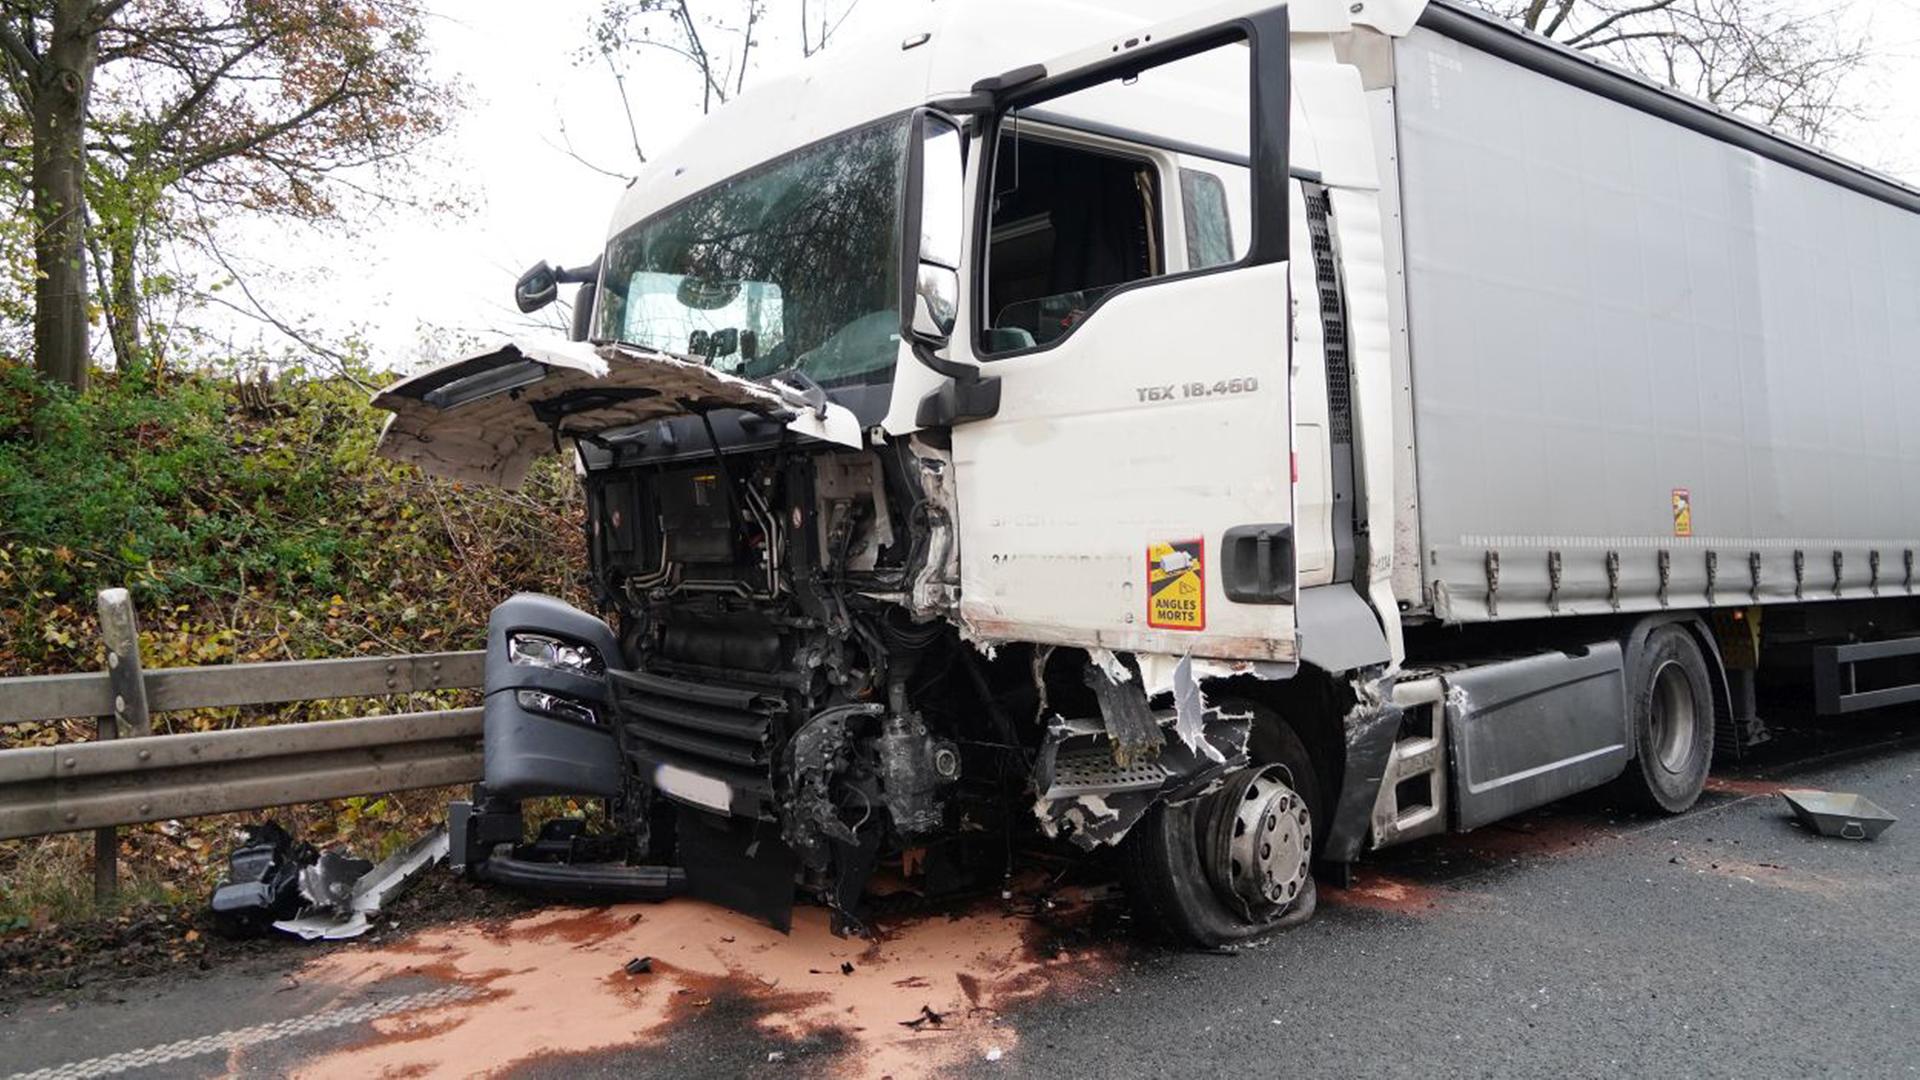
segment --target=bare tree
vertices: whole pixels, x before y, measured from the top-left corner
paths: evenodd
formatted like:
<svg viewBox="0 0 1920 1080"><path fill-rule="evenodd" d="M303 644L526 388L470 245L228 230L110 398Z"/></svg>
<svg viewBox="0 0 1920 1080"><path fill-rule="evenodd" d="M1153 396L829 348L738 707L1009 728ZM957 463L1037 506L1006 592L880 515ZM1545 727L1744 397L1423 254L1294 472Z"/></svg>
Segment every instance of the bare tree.
<svg viewBox="0 0 1920 1080"><path fill-rule="evenodd" d="M654 53L684 62L700 82L703 114L745 91L751 61L768 14L768 0L604 0L590 28L590 45L579 53L580 61L604 63L612 75L626 115L636 164L646 163L626 85L628 65ZM803 59L822 51L861 0L799 0L800 44ZM594 171L631 180L631 175L595 162L574 149L562 123L560 150Z"/></svg>
<svg viewBox="0 0 1920 1080"><path fill-rule="evenodd" d="M1831 138L1838 122L1857 116L1857 107L1843 93L1843 80L1870 55L1863 33L1846 28L1846 5L1816 7L1791 0L1468 0L1474 4L1537 33L1635 71L1651 79L1811 143Z"/></svg>
<svg viewBox="0 0 1920 1080"><path fill-rule="evenodd" d="M697 16L689 0L605 0L591 25L591 53L604 59L621 82L624 100L624 59L651 51L677 57L691 66L702 83L702 112L709 112L743 90L751 54L758 42L754 32L766 15L766 0L738 0L729 4L709 3L699 5L701 12Z"/></svg>
<svg viewBox="0 0 1920 1080"><path fill-rule="evenodd" d="M809 57L826 48L833 34L837 31L858 4L860 0L849 0L839 7L837 15L833 13L834 5L828 0L820 0L817 7L810 5L809 0L799 0L802 57ZM819 15L817 25L810 16L815 14Z"/></svg>

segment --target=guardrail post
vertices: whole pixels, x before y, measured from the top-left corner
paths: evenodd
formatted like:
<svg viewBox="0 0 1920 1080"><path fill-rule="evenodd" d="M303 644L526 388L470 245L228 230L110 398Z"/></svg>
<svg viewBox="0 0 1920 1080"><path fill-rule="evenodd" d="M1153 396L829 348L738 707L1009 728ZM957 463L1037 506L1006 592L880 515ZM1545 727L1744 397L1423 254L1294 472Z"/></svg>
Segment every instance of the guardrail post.
<svg viewBox="0 0 1920 1080"><path fill-rule="evenodd" d="M146 736L152 732L140 657L136 613L127 589L113 588L99 592L96 605L102 634L106 647L107 673L112 695L112 715L98 717L98 739ZM109 903L117 891L117 828L109 827L95 830L94 877L96 905Z"/></svg>

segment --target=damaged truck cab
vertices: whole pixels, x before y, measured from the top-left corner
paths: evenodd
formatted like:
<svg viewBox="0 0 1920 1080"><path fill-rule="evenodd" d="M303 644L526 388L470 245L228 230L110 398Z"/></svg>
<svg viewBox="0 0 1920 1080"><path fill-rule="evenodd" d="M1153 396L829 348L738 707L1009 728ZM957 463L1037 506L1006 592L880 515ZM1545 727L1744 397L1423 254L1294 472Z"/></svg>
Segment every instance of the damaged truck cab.
<svg viewBox="0 0 1920 1080"><path fill-rule="evenodd" d="M1022 835L1086 851L1117 846L1129 896L1147 923L1203 945L1239 941L1311 915L1317 866L1341 868L1375 847L1495 819L1618 778L1670 812L1698 797L1729 686L1690 576L1662 571L1658 604L1641 571L1571 553L1539 590L1513 553L1551 529L1502 519L1511 573L1489 539L1480 608L1431 523L1458 463L1416 456L1408 326L1430 312L1409 287L1399 141L1423 132L1394 95L1403 82L1439 103L1496 29L1459 9L1407 0L1238 0L1162 21L1165 3L993 3L893 5L867 32L721 109L630 187L595 265L522 279L523 308L551 301L560 280L580 280L573 341L521 342L393 384L375 402L393 412L380 452L457 481L517 485L541 454L571 454L584 486L593 615L548 596L517 595L495 610L487 635L484 784L453 813L455 859L488 879L620 898L692 892L786 924L796 897L827 905L841 928L857 927L862 890L880 867L932 892L1000 880ZM521 802L554 794L603 799L609 829L553 820L527 841ZM1436 410L1436 447L1460 440Z"/></svg>

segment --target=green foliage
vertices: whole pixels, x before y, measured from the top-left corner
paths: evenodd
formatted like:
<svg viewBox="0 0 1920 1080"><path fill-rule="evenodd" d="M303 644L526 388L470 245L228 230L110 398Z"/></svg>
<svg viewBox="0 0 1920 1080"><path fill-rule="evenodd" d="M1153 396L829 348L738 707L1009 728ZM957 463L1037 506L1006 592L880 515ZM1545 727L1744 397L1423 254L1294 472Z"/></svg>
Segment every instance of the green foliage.
<svg viewBox="0 0 1920 1080"><path fill-rule="evenodd" d="M434 481L372 453L384 417L350 379L285 376L269 396L211 376L107 376L79 394L41 379L26 367L0 359L0 676L100 669L103 657L93 610L98 589L123 585L133 590L141 623L141 655L147 668L478 648L491 606L520 589L568 595L584 563L580 497L570 468L549 459L517 494ZM442 815L448 791L424 791L122 829L123 874L129 898L198 905L221 874L239 824L272 816L304 838L379 859ZM90 914L90 836L69 835L0 844L0 927L67 921ZM160 731L201 730L475 704L472 692L444 691L389 698L160 714ZM0 748L90 738L92 720L0 727Z"/></svg>
<svg viewBox="0 0 1920 1080"><path fill-rule="evenodd" d="M384 414L367 406L365 392L346 379L283 379L270 406L242 407L231 385L208 377L104 379L83 395L49 384L21 365L0 364L0 573L0 674L93 668L98 650L91 614L96 590L117 585L131 588L143 621L143 653L149 666L478 646L489 607L518 588L563 592L582 566L577 487L569 471L550 462L517 494L435 482L372 453Z"/></svg>

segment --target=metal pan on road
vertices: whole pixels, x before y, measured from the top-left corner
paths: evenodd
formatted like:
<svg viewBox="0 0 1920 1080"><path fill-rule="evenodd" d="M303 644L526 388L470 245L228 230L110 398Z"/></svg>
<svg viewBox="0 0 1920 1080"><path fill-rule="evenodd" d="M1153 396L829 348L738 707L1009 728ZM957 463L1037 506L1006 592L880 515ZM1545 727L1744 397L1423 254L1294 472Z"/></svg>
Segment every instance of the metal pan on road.
<svg viewBox="0 0 1920 1080"><path fill-rule="evenodd" d="M1779 793L1805 825L1821 835L1854 840L1873 840L1898 819L1870 800L1858 794L1828 792L1804 789L1783 789Z"/></svg>

